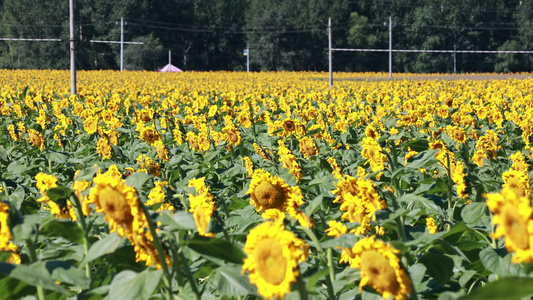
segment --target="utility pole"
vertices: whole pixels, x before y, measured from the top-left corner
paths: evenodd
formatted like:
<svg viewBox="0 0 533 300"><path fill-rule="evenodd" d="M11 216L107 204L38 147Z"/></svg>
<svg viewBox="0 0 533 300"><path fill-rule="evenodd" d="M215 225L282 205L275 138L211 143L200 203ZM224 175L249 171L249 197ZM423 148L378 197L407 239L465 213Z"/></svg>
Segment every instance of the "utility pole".
<svg viewBox="0 0 533 300"><path fill-rule="evenodd" d="M127 22L125 23L124 24L123 17L121 17L120 25L121 27L121 32L120 49L120 71L123 71L123 50L124 40L123 36L124 30L124 25L127 25ZM116 24L118 25L118 21Z"/></svg>
<svg viewBox="0 0 533 300"><path fill-rule="evenodd" d="M331 22L331 18L328 18L328 47L329 67L329 90L333 89L332 88L333 79L332 74L332 45Z"/></svg>
<svg viewBox="0 0 533 300"><path fill-rule="evenodd" d="M393 18L389 17L389 78L392 78L392 19Z"/></svg>
<svg viewBox="0 0 533 300"><path fill-rule="evenodd" d="M453 53L454 61L454 74L456 74L456 58L457 46L455 43L454 48L454 55Z"/></svg>
<svg viewBox="0 0 533 300"><path fill-rule="evenodd" d="M77 95L76 78L75 54L75 53L74 22L74 0L69 0L70 30L70 53L71 85L71 95Z"/></svg>
<svg viewBox="0 0 533 300"><path fill-rule="evenodd" d="M247 72L249 72L250 68L250 62L249 64L250 58L249 60L250 55L249 48L249 44L247 44Z"/></svg>

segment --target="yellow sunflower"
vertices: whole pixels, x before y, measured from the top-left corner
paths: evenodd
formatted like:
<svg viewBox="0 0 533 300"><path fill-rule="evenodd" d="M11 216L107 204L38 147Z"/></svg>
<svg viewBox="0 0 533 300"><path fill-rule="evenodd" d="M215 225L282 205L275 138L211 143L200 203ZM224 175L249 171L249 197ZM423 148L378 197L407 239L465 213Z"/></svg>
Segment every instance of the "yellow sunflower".
<svg viewBox="0 0 533 300"><path fill-rule="evenodd" d="M279 215L268 211L271 210L278 210L282 212L287 212L292 217L298 220L302 226L308 227L312 225L311 220L301 211L297 208L304 203L302 194L299 186L289 187L285 181L281 178L274 176L262 169L258 169L254 172L249 189L246 194L250 194L251 198L251 203L259 213L265 213L264 216L275 216Z"/></svg>
<svg viewBox="0 0 533 300"><path fill-rule="evenodd" d="M533 251L532 247L533 243L533 209L530 204L530 199L516 194L512 189L505 188L496 194L484 194L487 206L493 214L493 222L495 229L493 236L496 239L503 237L505 238L505 246L508 252L514 252L512 259L512 263L529 263L533 261Z"/></svg>
<svg viewBox="0 0 533 300"><path fill-rule="evenodd" d="M438 227L436 223L434 218L432 217L427 217L426 220L426 225L430 234L434 234L434 233L438 232Z"/></svg>
<svg viewBox="0 0 533 300"><path fill-rule="evenodd" d="M21 260L18 252L18 248L12 241L12 235L10 229L8 225L9 211L9 204L2 202L0 202L0 251L12 252L8 262L13 263L20 264Z"/></svg>
<svg viewBox="0 0 533 300"><path fill-rule="evenodd" d="M145 224L146 220L142 212L139 207L139 200L135 188L126 185L125 181L119 177L111 176L104 174L99 174L93 179L94 187L90 189L89 202L94 203L96 207L96 212L105 214L104 219L109 222L110 232L116 232L123 237L132 233L134 229L134 222L138 222L138 224Z"/></svg>
<svg viewBox="0 0 533 300"><path fill-rule="evenodd" d="M297 181L301 181L300 180L303 176L301 169L297 161L296 162L296 158L286 146L280 140L280 144L278 150L279 157L279 161L282 162L282 167L290 171L288 172L295 177Z"/></svg>
<svg viewBox="0 0 533 300"><path fill-rule="evenodd" d="M335 179L340 180L342 180L343 176L342 174L342 170L339 166L337 162L334 157L331 157L327 160L330 165L332 169L332 173Z"/></svg>
<svg viewBox="0 0 533 300"><path fill-rule="evenodd" d="M365 137L362 142L362 146L363 148L361 154L363 158L367 159L367 163L369 163L371 168L373 172L382 171L385 167L384 163L386 162L386 156L383 152L382 148L377 142L377 141L370 137Z"/></svg>
<svg viewBox="0 0 533 300"><path fill-rule="evenodd" d="M350 267L361 270L361 279L359 287L362 292L363 286L369 285L385 298L393 297L398 300L406 299L411 290L411 281L408 275L401 265L399 257L400 251L380 240L375 240L376 236L371 236L359 240L353 247L350 252L351 256L348 260L350 264Z"/></svg>
<svg viewBox="0 0 533 300"><path fill-rule="evenodd" d="M39 147L40 151L44 150L45 145L45 141L44 138L41 133L33 129L29 129L28 131L29 139L30 143L34 146Z"/></svg>
<svg viewBox="0 0 533 300"><path fill-rule="evenodd" d="M252 229L248 235L246 243L243 249L247 256L244 260L244 264L242 268L242 273L248 271L251 283L257 286L259 295L267 299L277 298L282 300L285 295L290 292L292 283L296 282L299 275L298 262L302 262L306 260L308 255L308 245L302 240L296 237L292 232L285 230L281 222L265 222L260 225Z"/></svg>
<svg viewBox="0 0 533 300"><path fill-rule="evenodd" d="M153 146L156 141L161 139L161 135L156 131L155 125L150 125L152 126L147 126L143 128L142 129L140 133L141 133L141 139L147 143Z"/></svg>
<svg viewBox="0 0 533 300"><path fill-rule="evenodd" d="M249 157L243 157L243 159L245 163L246 170L249 177L252 177L254 172L254 165L252 161Z"/></svg>
<svg viewBox="0 0 533 300"><path fill-rule="evenodd" d="M109 143L107 138L103 137L102 137L98 140L96 149L98 154L99 153L102 157L102 159L111 159L112 157L111 147Z"/></svg>
<svg viewBox="0 0 533 300"><path fill-rule="evenodd" d="M169 154L167 149L166 149L165 145L162 140L158 140L154 142L155 149L156 147L157 157L162 160L160 161L167 162L168 162L169 158Z"/></svg>
<svg viewBox="0 0 533 300"><path fill-rule="evenodd" d="M195 187L197 195L189 194L190 206L189 212L193 214L198 231L200 235L210 237L214 236L214 233L208 233L208 226L211 219L213 213L216 209L216 205L213 199L213 197L210 193L207 186L205 184L205 177L201 177L203 178L189 180L188 187Z"/></svg>
<svg viewBox="0 0 533 300"><path fill-rule="evenodd" d="M44 209L50 210L50 213L58 218L71 218L75 215L71 201L67 199L65 203L57 203L51 200L46 194L47 190L51 188L57 187L57 178L53 175L46 174L42 173L38 173L35 178L36 182L36 186L39 190L41 194L41 198L37 199L41 204Z"/></svg>
<svg viewBox="0 0 533 300"><path fill-rule="evenodd" d="M134 250L136 254L136 262L143 261L145 262L146 266L151 266L155 265L156 269L161 269L161 262L159 258L157 250L153 243L153 238L150 232L146 231L144 234L134 233L129 236L130 241L134 247ZM172 263L169 255L165 251L164 255L166 264L168 266Z"/></svg>
<svg viewBox="0 0 533 300"><path fill-rule="evenodd" d="M319 150L316 145L312 137L307 136L300 139L299 143L300 151L307 160L309 160L311 156L313 156L319 154Z"/></svg>
<svg viewBox="0 0 533 300"><path fill-rule="evenodd" d="M227 144L231 146L232 145L237 146L241 144L241 136L240 132L235 126L233 123L231 123L227 125L221 130L225 133L224 138Z"/></svg>

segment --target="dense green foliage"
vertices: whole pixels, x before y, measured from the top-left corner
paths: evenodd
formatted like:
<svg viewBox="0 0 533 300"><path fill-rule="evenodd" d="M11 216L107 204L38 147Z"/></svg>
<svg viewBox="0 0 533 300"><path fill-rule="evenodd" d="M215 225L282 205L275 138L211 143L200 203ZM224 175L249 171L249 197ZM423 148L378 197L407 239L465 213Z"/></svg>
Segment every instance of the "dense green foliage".
<svg viewBox="0 0 533 300"><path fill-rule="evenodd" d="M124 50L125 68L129 70L154 70L167 64L168 50L172 50L172 63L185 70L245 70L247 63L242 51L249 44L251 70L305 70L324 71L328 69L327 49L328 45L327 28L328 16L333 20L333 48L376 48L387 49L389 45L388 19L392 16L393 24L392 44L395 49L418 49L453 50L455 45L459 50L530 50L533 39L531 25L533 13L533 5L530 1L508 0L454 0L450 1L434 0L284 0L122 0L118 1L78 0L75 8L78 69L118 69L120 64L120 45L95 43L90 40L120 41L120 17L125 19L124 41L144 41L144 46L126 45ZM61 42L0 41L0 68L41 68L64 69L69 66L69 1L0 0L0 38L61 38ZM530 71L533 65L533 60L529 54L456 54L457 72L491 72ZM394 72L453 72L454 56L449 53L394 53L393 58ZM381 52L334 52L334 71L388 71L388 54Z"/></svg>

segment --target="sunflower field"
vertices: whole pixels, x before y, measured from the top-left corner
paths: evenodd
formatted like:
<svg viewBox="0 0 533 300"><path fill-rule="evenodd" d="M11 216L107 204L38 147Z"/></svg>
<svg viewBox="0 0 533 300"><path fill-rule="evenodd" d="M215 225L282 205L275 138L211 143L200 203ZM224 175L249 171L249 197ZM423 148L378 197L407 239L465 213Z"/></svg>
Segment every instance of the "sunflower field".
<svg viewBox="0 0 533 300"><path fill-rule="evenodd" d="M450 80L409 78L389 80L381 73L334 73L335 86L328 90L328 73L304 72L295 73L195 72L172 74L150 72L78 71L78 95L70 95L69 71L1 70L0 81L0 299L444 299L518 299L533 295L533 209L531 202L533 111L533 79L472 80L464 78Z"/></svg>

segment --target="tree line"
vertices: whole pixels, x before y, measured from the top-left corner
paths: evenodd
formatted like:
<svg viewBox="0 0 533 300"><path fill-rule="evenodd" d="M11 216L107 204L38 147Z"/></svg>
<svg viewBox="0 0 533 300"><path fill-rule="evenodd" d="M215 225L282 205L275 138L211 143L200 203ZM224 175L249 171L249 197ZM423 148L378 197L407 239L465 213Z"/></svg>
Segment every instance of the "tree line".
<svg viewBox="0 0 533 300"><path fill-rule="evenodd" d="M120 18L124 18L124 41L144 44L124 44L124 69L129 70L155 70L167 64L169 49L172 54L172 63L184 70L246 70L246 59L242 50L249 47L250 71L290 70L328 71L328 18L332 18L332 42L334 48L389 49L389 16L392 21L392 44L394 49L457 50L530 50L533 42L533 1L523 0L269 0L76 0L75 4L77 69L120 69L120 45L115 43L98 43L93 41L120 41ZM0 41L0 68L27 69L69 69L69 2L64 0L0 0L0 38L62 39L60 42ZM393 72L453 72L455 63L458 72L507 72L532 71L533 59L531 54L482 54L458 53L455 57L449 53L402 53L393 53ZM333 67L334 71L388 71L388 52L333 52Z"/></svg>

